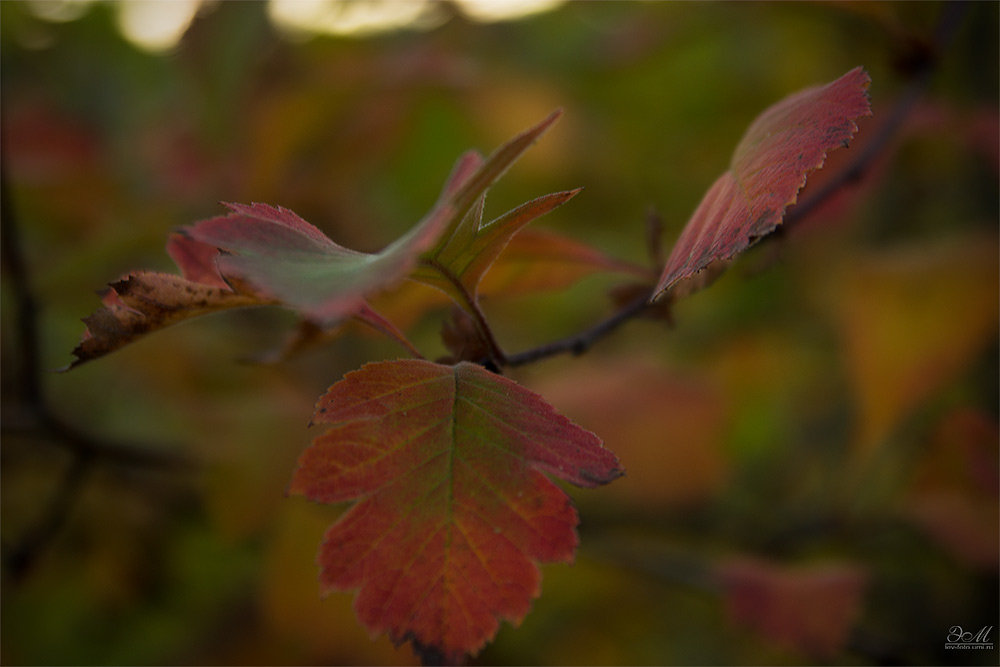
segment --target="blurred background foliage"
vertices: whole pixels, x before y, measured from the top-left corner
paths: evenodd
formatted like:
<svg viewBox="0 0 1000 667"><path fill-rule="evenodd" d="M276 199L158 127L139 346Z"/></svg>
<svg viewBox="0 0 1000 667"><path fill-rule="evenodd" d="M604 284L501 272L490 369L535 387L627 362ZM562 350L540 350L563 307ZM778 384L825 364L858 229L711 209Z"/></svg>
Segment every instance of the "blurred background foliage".
<svg viewBox="0 0 1000 667"><path fill-rule="evenodd" d="M536 223L635 263L649 262L643 226L651 208L663 219L668 247L758 111L795 90L834 79L860 63L871 73L873 110L850 150L833 152L826 172L837 169L878 132L922 63L932 63L930 82L866 177L784 237L749 253L711 288L677 304L673 323L635 321L579 359L551 359L511 374L603 439L622 458L628 476L601 490L572 492L581 510L581 545L575 565L544 566L543 594L519 628L504 627L475 663L579 664L996 663L997 651L944 651L951 626L974 631L998 623L997 3L970 3L946 49L929 48L946 5L935 3L523 3L469 2L135 3L10 2L2 4L3 243L2 661L6 664L286 664L413 663L410 649L368 637L353 617L349 593L319 599L314 556L324 529L341 510L284 497L315 398L330 384L366 361L401 355L393 343L351 328L327 345L273 366L240 363L280 344L293 317L274 308L237 311L178 326L63 376L49 371L67 364L101 285L134 268L174 271L162 247L170 229L222 212L216 201L261 201L289 207L350 248L376 250L404 232L429 208L458 154L474 147L486 152L561 106L566 116L491 192L487 215L556 189L586 188L576 199ZM612 311L607 294L621 276L591 276L568 288L484 303L502 344L512 353L578 331ZM385 302L429 357L440 355L441 307L419 316Z"/></svg>

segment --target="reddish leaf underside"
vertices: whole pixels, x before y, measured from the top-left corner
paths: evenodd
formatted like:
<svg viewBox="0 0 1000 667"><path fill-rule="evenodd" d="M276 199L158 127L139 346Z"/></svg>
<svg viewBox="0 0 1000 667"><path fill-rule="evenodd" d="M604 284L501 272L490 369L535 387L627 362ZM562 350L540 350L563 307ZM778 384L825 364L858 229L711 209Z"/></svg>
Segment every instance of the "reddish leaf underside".
<svg viewBox="0 0 1000 667"><path fill-rule="evenodd" d="M828 85L804 90L785 99L763 112L751 125L735 150L729 169L710 188L682 232L667 261L654 293L657 298L705 269L721 268L728 261L780 225L786 208L795 202L809 172L821 167L829 150L846 145L858 129L854 119L871 114L867 92L871 79L860 66ZM692 282L691 291L699 286Z"/></svg>
<svg viewBox="0 0 1000 667"><path fill-rule="evenodd" d="M569 287L582 278L600 272L612 272L634 276L641 279L650 280L649 269L614 258L592 247L568 237L546 230L526 228L510 239L503 251L484 277L479 287L480 294L492 297L507 297Z"/></svg>
<svg viewBox="0 0 1000 667"><path fill-rule="evenodd" d="M609 482L622 474L616 457L593 435L556 413L539 395L469 362L448 366L417 360L370 363L331 387L317 404L313 421L332 425L301 457L288 492L322 502L358 501L328 531L318 557L324 591L358 589L354 605L361 622L373 633L388 632L394 642L409 640L438 651L451 661L476 652L496 633L501 619L517 624L539 592L538 561L571 561L575 550L577 515L568 497L542 473L588 488Z"/></svg>

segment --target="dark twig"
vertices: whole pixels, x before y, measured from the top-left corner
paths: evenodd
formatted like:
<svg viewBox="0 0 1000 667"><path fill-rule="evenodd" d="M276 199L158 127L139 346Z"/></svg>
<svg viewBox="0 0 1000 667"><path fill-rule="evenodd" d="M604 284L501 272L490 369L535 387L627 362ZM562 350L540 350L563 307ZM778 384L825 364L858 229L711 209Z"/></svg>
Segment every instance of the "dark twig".
<svg viewBox="0 0 1000 667"><path fill-rule="evenodd" d="M74 503L79 496L88 473L92 470L93 457L76 452L53 494L49 499L40 516L14 546L4 549L4 568L16 582L27 572L48 543L59 533L65 524Z"/></svg>
<svg viewBox="0 0 1000 667"><path fill-rule="evenodd" d="M575 335L536 347L517 354L507 355L507 365L512 367L532 363L548 357L567 353L577 356L586 352L598 341L611 333L630 320L640 315L650 306L649 301L652 293L651 289L641 294L612 315L586 330Z"/></svg>
<svg viewBox="0 0 1000 667"><path fill-rule="evenodd" d="M51 439L69 451L71 460L52 496L45 501L38 518L15 544L4 545L3 560L5 570L16 579L24 574L63 527L94 465L100 463L142 468L191 468L192 462L177 455L144 447L110 442L90 436L59 418L49 406L41 386L42 373L38 329L39 308L31 288L10 195L6 169L0 166L0 232L3 238L2 247L3 267L7 273L16 308L18 361L20 365L15 375L20 394L17 407L24 411L20 415L7 409L3 423L5 433L27 433Z"/></svg>
<svg viewBox="0 0 1000 667"><path fill-rule="evenodd" d="M42 395L40 387L38 336L38 309L32 294L22 253L19 231L15 224L7 178L6 164L0 163L0 234L3 240L1 246L4 269L9 273L11 290L13 291L18 323L17 343L22 353L18 355L20 381L25 400L29 405L36 406L42 404Z"/></svg>

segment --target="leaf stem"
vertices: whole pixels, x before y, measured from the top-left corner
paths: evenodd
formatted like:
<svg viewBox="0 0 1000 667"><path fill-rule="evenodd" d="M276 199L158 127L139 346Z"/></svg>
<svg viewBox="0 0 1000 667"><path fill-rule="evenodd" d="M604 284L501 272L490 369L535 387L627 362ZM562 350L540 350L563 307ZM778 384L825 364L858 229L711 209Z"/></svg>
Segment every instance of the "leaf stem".
<svg viewBox="0 0 1000 667"><path fill-rule="evenodd" d="M422 263L440 273L454 289L454 295L460 296L461 304L472 318L490 353L490 360L498 367L508 366L508 358L496 339L483 311L480 307L476 298L466 290L465 286L446 268L434 259L423 259Z"/></svg>

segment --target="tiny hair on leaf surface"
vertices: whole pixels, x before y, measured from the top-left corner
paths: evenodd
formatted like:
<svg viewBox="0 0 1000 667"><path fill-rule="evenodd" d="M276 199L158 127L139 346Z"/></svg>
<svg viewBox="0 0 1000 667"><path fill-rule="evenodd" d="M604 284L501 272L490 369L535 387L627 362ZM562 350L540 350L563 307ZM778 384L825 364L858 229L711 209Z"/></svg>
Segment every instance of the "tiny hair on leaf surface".
<svg viewBox="0 0 1000 667"><path fill-rule="evenodd" d="M516 624L525 616L541 585L537 562L572 561L577 541L577 514L569 498L544 473L582 487L597 487L622 475L617 458L594 435L561 416L539 396L508 379L465 361L451 367L418 359L369 363L332 386L317 404L313 422L331 425L302 455L288 491L322 503L357 501L328 531L318 554L321 587L326 591L358 589L354 607L361 622L373 633L387 632L394 642L412 641L415 646L434 649L451 662L477 652L497 633L500 619Z"/></svg>
<svg viewBox="0 0 1000 667"><path fill-rule="evenodd" d="M729 168L710 188L683 230L668 258L654 292L654 299L672 291L676 296L694 291L711 281L730 260L781 224L786 209L794 203L810 172L821 167L828 151L847 144L857 130L856 119L871 114L867 90L871 77L859 66L829 84L806 89L790 96L767 109L754 120L735 149ZM700 281L694 277L704 271Z"/></svg>

